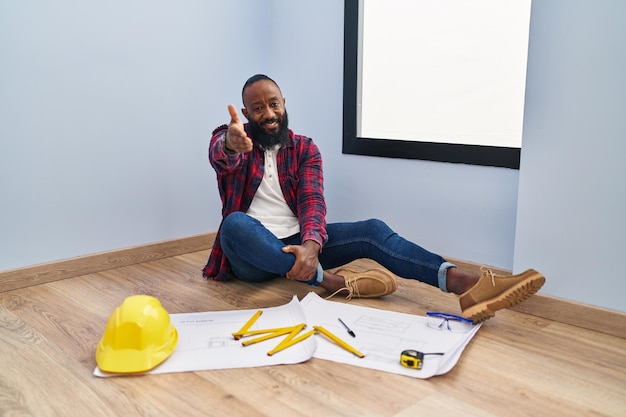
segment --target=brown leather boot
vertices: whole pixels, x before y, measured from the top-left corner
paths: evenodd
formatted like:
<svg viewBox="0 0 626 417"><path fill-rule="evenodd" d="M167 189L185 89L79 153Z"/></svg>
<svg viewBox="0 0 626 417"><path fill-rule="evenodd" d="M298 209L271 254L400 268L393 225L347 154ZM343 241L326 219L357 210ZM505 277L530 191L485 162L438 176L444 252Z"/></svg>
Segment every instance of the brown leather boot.
<svg viewBox="0 0 626 417"><path fill-rule="evenodd" d="M459 296L459 300L462 312L462 316L471 319L476 323L483 321L494 316L496 311L501 309L508 308L518 304L537 292L541 288L545 282L545 277L534 269L530 269L520 274L508 276L500 276L496 275L490 270L485 270L475 285L467 291Z"/></svg>
<svg viewBox="0 0 626 417"><path fill-rule="evenodd" d="M335 272L335 274L343 277L345 281L345 287L330 295L327 299L341 292L349 292L345 299L349 300L353 298L375 298L384 296L395 292L397 288L397 280L395 276L389 272L383 269L374 269L363 271L358 271L348 267L343 267Z"/></svg>

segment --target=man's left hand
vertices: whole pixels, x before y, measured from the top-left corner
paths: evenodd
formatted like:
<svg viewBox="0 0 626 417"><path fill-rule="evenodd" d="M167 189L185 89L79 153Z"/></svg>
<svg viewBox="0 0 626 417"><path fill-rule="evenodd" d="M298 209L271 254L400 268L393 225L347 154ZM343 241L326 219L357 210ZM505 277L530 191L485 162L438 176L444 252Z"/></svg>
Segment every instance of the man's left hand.
<svg viewBox="0 0 626 417"><path fill-rule="evenodd" d="M295 262L291 270L287 272L286 277L291 280L304 281L308 281L317 273L318 257L320 246L317 242L308 240L299 245L289 245L282 248L283 252L288 253L292 253L296 258Z"/></svg>

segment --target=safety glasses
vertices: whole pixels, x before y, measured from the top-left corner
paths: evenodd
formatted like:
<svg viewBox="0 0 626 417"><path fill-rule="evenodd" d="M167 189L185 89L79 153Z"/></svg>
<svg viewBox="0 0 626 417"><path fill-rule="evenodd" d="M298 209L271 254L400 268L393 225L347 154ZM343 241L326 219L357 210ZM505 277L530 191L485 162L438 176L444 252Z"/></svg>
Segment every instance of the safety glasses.
<svg viewBox="0 0 626 417"><path fill-rule="evenodd" d="M472 320L461 316L439 312L426 312L428 327L439 330L445 330L457 333L465 333L471 330L474 326Z"/></svg>

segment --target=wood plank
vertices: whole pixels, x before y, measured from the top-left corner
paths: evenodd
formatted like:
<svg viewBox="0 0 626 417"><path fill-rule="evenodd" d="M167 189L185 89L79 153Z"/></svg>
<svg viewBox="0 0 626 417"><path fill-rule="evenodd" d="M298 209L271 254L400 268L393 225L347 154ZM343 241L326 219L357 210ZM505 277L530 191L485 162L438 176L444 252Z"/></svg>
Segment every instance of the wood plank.
<svg viewBox="0 0 626 417"><path fill-rule="evenodd" d="M119 395L119 405L125 402L124 396L106 389L98 391L89 386L93 378L72 357L64 352L62 348L50 342L42 335L35 331L5 308L0 306L0 345L0 366L2 370L0 374L0 384L2 391L0 410L2 415L45 415L49 416L74 415L82 415L114 416L119 415L105 400L113 394Z"/></svg>
<svg viewBox="0 0 626 417"><path fill-rule="evenodd" d="M482 408L473 406L464 401L456 399L454 396L446 394L445 391L434 393L396 414L392 417L438 416L436 417L499 417L498 415L489 413Z"/></svg>

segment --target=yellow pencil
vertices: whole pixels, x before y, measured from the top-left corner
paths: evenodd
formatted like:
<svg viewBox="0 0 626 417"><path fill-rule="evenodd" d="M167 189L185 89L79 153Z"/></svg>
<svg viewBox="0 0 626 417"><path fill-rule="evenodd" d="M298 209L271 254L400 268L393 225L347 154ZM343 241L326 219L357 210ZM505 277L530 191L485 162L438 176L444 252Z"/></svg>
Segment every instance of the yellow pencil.
<svg viewBox="0 0 626 417"><path fill-rule="evenodd" d="M284 330L291 327L284 327L282 328L270 328L266 329L248 330L243 332L239 332L233 333L232 334L237 340L241 338L241 337L255 335L260 334L273 333L275 332Z"/></svg>
<svg viewBox="0 0 626 417"><path fill-rule="evenodd" d="M260 342L291 333L298 326L293 326L291 327L287 327L265 335L257 338L244 341L242 343L243 346L246 346Z"/></svg>
<svg viewBox="0 0 626 417"><path fill-rule="evenodd" d="M312 330L298 337L294 337L307 325L303 324L294 327L293 331L284 339L273 349L268 352L268 356L272 356L273 354L278 352L300 342L300 341L304 340L316 332Z"/></svg>
<svg viewBox="0 0 626 417"><path fill-rule="evenodd" d="M262 313L262 309L257 311L253 315L244 325L239 331L232 334L235 339L235 340L239 340L241 338L240 334L244 333L255 323L258 318Z"/></svg>
<svg viewBox="0 0 626 417"><path fill-rule="evenodd" d="M269 357L278 352L294 345L306 339L312 335L317 331L315 330L309 330L311 331L307 332L300 336L296 338L291 340L287 343L286 344L282 342L277 346L273 349L267 353Z"/></svg>
<svg viewBox="0 0 626 417"><path fill-rule="evenodd" d="M280 346L289 343L300 331L306 327L306 323L302 323L298 325L292 326L292 330L285 339L284 339L280 342L278 346Z"/></svg>
<svg viewBox="0 0 626 417"><path fill-rule="evenodd" d="M313 326L315 330L321 333L330 339L335 343L344 349L362 359L365 355L342 340L329 331L324 328L320 326Z"/></svg>

